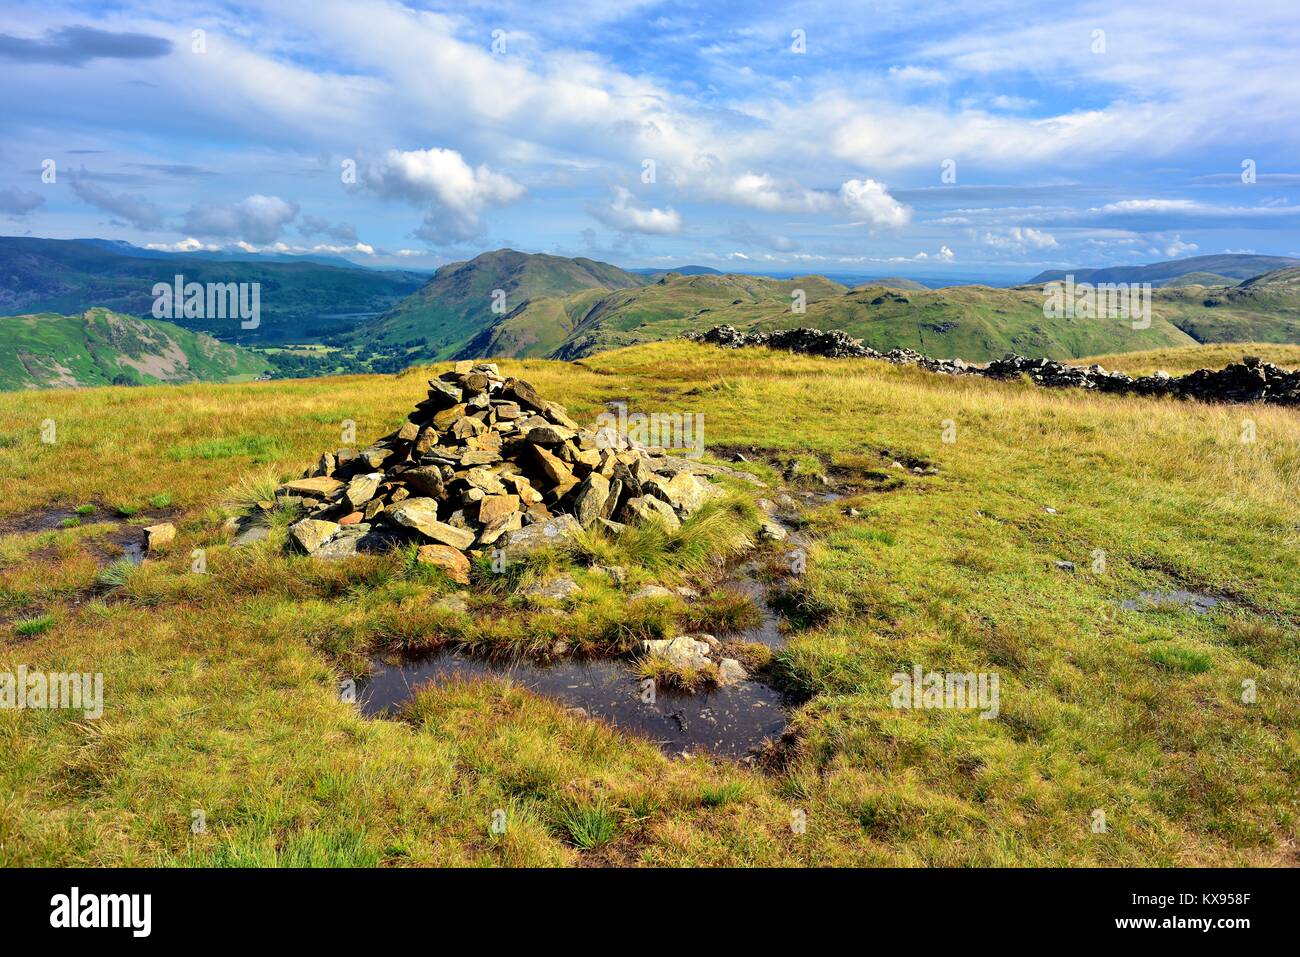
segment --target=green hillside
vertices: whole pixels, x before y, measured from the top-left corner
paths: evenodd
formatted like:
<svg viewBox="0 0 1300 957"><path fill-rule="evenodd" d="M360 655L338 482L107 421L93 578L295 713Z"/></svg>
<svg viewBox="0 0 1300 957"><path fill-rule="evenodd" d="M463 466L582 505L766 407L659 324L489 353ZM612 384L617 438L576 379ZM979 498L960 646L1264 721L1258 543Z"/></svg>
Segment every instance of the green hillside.
<svg viewBox="0 0 1300 957"><path fill-rule="evenodd" d="M0 390L193 382L223 382L249 380L270 370L269 363L239 347L221 343L206 334L195 333L168 322L138 319L95 307L76 317L47 313L0 318Z"/></svg>
<svg viewBox="0 0 1300 957"><path fill-rule="evenodd" d="M646 287L610 294L596 303L566 339L563 345L550 354L555 358L573 358L628 345L671 338L690 330L726 322L749 324L757 316L791 311L796 290L802 290L811 311L811 304L844 295L847 287L817 275L784 280L748 275L692 275L668 274Z"/></svg>
<svg viewBox="0 0 1300 957"><path fill-rule="evenodd" d="M154 283L172 283L178 273L191 283L260 283L260 322L256 329L242 329L238 322L227 319L179 318L177 323L228 341L270 343L301 341L355 329L360 319L382 312L427 281L426 274L324 265L316 262L229 261L179 254L162 257L130 254L87 241L0 237L0 316L44 312L74 315L96 306L143 318L151 317Z"/></svg>
<svg viewBox="0 0 1300 957"><path fill-rule="evenodd" d="M1227 276L1210 272L1197 271L1189 273L1170 280L1162 284L1162 288L1172 288L1196 285L1208 287L1223 286L1233 286L1238 284L1238 280Z"/></svg>
<svg viewBox="0 0 1300 957"><path fill-rule="evenodd" d="M441 359L457 354L484 331L505 319L515 318L522 305L548 298L561 298L594 289L608 291L640 286L646 280L609 264L583 258L574 259L505 249L479 255L474 260L444 265L426 285L345 339L380 347L424 342L424 354ZM504 292L504 312L493 312L495 290ZM549 327L545 332L536 331L536 342L555 339L555 330ZM568 311L561 309L545 313L550 320L557 320ZM533 333L520 333L519 339L531 345ZM513 342L515 338L507 333L502 342Z"/></svg>

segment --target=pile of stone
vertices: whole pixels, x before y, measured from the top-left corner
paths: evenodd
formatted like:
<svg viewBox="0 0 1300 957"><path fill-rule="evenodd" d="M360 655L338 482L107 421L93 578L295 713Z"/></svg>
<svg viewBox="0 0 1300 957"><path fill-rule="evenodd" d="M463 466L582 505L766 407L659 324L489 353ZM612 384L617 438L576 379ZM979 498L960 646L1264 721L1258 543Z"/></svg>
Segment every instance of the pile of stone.
<svg viewBox="0 0 1300 957"><path fill-rule="evenodd" d="M325 454L299 479L281 485L276 500L301 506L307 515L289 528L293 540L307 553L322 557L344 557L360 551L384 550L404 541L420 543L420 559L443 568L454 579L467 583L471 558L492 549L507 563L544 545L557 544L581 528L599 526L616 532L631 522L657 521L672 529L722 490L703 477L727 470L640 446L611 428L588 431L572 420L561 405L544 399L526 380L502 377L493 363L464 361L429 383L430 390L399 429L365 448L343 448Z"/></svg>
<svg viewBox="0 0 1300 957"><path fill-rule="evenodd" d="M967 363L959 359L938 359L907 349L895 349L882 353L839 330L824 331L805 328L767 332L742 333L730 326L720 326L703 333L686 333L685 339L729 348L758 346L832 358L872 358L948 375L975 375L998 379L1014 379L1025 376L1040 386L1052 388L1082 388L1104 392L1173 397L1211 402L1257 402L1286 405L1300 405L1300 370L1287 370L1249 355L1219 370L1202 369L1177 377L1161 372L1135 378L1121 372L1109 372L1097 364L1088 367L1074 366L1056 360L1010 355L983 365Z"/></svg>

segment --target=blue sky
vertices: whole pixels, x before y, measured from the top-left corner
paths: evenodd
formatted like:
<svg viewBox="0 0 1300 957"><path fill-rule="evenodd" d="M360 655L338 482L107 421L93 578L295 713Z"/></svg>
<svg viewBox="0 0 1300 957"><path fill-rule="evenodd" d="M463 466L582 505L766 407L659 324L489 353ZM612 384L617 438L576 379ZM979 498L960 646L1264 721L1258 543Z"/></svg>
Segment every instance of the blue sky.
<svg viewBox="0 0 1300 957"><path fill-rule="evenodd" d="M1295 81L1300 5L1262 4L1232 12L1216 2L1043 4L961 2L740 4L625 2L403 4L376 0L246 3L10 3L0 13L0 63L6 94L0 109L0 233L55 237L100 236L171 250L201 247L336 253L369 265L428 267L503 246L646 266L697 263L735 271L1024 278L1044 268L1136 263L1222 252L1300 255L1300 86Z"/></svg>

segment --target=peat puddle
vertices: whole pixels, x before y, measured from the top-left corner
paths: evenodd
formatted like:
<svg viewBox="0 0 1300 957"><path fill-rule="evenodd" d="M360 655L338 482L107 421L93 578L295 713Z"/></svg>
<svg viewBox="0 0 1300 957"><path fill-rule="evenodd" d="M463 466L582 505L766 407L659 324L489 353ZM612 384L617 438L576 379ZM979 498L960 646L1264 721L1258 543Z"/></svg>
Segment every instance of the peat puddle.
<svg viewBox="0 0 1300 957"><path fill-rule="evenodd" d="M93 528L94 532L81 539L81 543L105 563L124 558L138 565L144 558L145 526L167 521L172 512L163 517L144 515L133 516L134 522L119 514L103 509L84 514L68 508L48 508L0 521L0 537L55 531L69 531L76 528ZM49 546L32 552L28 558L39 558L54 554L56 548Z"/></svg>
<svg viewBox="0 0 1300 957"><path fill-rule="evenodd" d="M1120 607L1125 610L1140 610L1172 605L1187 608L1195 614L1204 615L1225 599L1214 596L1181 589L1164 591L1158 590L1141 592L1137 598L1123 601Z"/></svg>
<svg viewBox="0 0 1300 957"><path fill-rule="evenodd" d="M544 665L525 660L498 664L450 650L397 665L377 663L377 669L360 684L358 694L363 715L376 716L405 702L417 686L456 677L505 677L539 694L573 708L581 708L590 717L602 719L622 731L651 739L669 754L702 751L739 758L781 733L788 719L783 694L758 680L747 680L728 687L691 695L658 691L652 703L643 702L640 681L624 660L565 661Z"/></svg>
<svg viewBox="0 0 1300 957"><path fill-rule="evenodd" d="M757 676L726 686L689 695L659 688L651 701L643 700L641 681L625 659L570 660L544 664L524 659L505 662L492 661L447 649L426 656L407 660L373 659L372 672L358 683L358 698L363 715L375 717L400 708L418 686L451 678L499 677L511 679L532 691L601 720L626 733L646 737L670 755L700 751L741 759L784 732L793 700ZM737 567L721 585L748 595L760 612L760 622L750 629L716 637L759 642L776 649L785 643L777 614L767 605L768 589L758 578L758 563L752 559ZM800 545L793 535L789 543Z"/></svg>

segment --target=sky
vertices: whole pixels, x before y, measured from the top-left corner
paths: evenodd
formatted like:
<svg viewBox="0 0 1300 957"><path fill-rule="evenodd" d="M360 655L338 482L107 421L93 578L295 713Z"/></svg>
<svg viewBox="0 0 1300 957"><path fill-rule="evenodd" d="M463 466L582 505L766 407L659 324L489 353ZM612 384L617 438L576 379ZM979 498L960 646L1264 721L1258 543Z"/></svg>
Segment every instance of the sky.
<svg viewBox="0 0 1300 957"><path fill-rule="evenodd" d="M600 259L631 268L697 264L729 271L1019 279L1046 269L1131 264L1227 252L1300 256L1300 4L1276 2L1231 9L1216 1L1032 3L927 0L875 3L496 2L400 3L383 0L278 0L264 3L8 2L0 13L0 235L114 238L157 249L235 249L340 255L364 265L426 269L500 247Z"/></svg>

